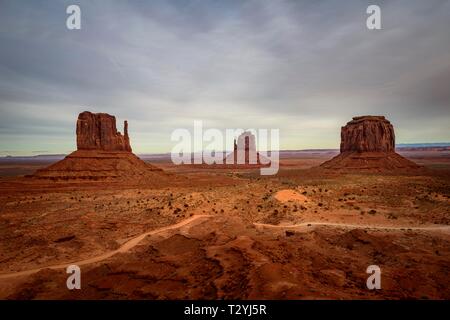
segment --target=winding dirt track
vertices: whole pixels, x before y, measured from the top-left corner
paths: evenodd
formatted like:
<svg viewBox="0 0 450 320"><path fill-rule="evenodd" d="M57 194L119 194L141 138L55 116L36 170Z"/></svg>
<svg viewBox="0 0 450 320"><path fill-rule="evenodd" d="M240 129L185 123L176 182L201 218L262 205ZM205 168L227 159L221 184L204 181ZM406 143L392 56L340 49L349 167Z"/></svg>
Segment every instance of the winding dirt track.
<svg viewBox="0 0 450 320"><path fill-rule="evenodd" d="M176 224L146 232L131 239L114 251L107 252L101 255L78 261L68 262L61 264L46 266L38 268L15 272L0 274L0 279L4 279L29 275L40 271L44 269L63 269L72 264L80 266L99 262L107 259L119 253L123 253L128 251L137 245L148 236L158 234L167 231L180 228L194 222L199 219L212 217L212 215L195 215ZM424 227L400 227L378 226L338 223L314 222L305 222L300 224L290 225L276 225L257 223L253 223L256 227L275 228L283 228L287 229L314 226L328 226L354 229L391 230L404 231L408 230L425 231L437 231L450 232L450 226L444 226L440 225Z"/></svg>
<svg viewBox="0 0 450 320"><path fill-rule="evenodd" d="M409 230L420 231L437 231L450 232L450 226L444 225L437 225L425 227L416 227L402 226L398 227L388 226L381 226L363 225L353 224L339 223L317 222L305 222L300 224L290 225L274 225L270 224L254 223L255 226L270 228L297 228L311 226L329 226L345 228L356 229L365 229L386 230L390 230L405 231Z"/></svg>
<svg viewBox="0 0 450 320"><path fill-rule="evenodd" d="M144 239L148 236L158 234L167 231L180 228L187 225L192 223L197 220L203 218L211 217L211 215L195 215L176 224L164 227L150 231L146 232L135 237L126 242L121 246L117 249L97 256L82 260L47 266L17 272L0 274L0 279L4 279L9 278L29 275L40 271L44 269L59 269L66 268L70 265L75 265L80 266L94 263L102 261L107 259L119 253L123 253L128 251L140 243Z"/></svg>

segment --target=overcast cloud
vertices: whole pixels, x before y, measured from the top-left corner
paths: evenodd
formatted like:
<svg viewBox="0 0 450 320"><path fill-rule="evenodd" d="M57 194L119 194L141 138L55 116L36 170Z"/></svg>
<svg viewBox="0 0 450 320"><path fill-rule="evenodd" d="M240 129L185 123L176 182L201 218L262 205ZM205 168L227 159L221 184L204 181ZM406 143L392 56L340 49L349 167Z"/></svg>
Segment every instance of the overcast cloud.
<svg viewBox="0 0 450 320"><path fill-rule="evenodd" d="M85 110L114 114L120 123L128 118L133 149L138 153L169 152L171 148L170 133L177 128L192 128L194 120L203 120L205 127L228 128L280 128L280 149L338 148L341 128L353 116L367 114L384 115L394 124L398 143L450 142L450 1L279 1L275 0L231 1L182 0L122 1L50 1L0 0L0 154L66 153L75 149L75 124L78 113ZM366 28L366 9L369 4L379 4L382 11L382 30L371 31ZM74 31L66 29L66 7L71 4L80 4L82 15L82 29Z"/></svg>

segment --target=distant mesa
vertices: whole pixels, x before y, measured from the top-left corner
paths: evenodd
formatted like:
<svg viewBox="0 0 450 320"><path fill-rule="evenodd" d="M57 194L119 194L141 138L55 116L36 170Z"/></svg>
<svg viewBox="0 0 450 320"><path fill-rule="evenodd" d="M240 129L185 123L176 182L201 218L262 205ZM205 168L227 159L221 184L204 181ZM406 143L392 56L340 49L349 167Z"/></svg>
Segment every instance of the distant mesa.
<svg viewBox="0 0 450 320"><path fill-rule="evenodd" d="M383 116L356 116L341 129L341 135L340 154L332 159L323 163L321 167L327 169L366 171L378 171L421 168L417 164L401 156L395 152L395 138L394 129L391 123Z"/></svg>
<svg viewBox="0 0 450 320"><path fill-rule="evenodd" d="M141 179L154 179L156 174L163 174L162 170L154 166L144 162L131 152L132 151L128 134L128 124L126 120L124 123L124 135L117 131L115 117L105 113L93 113L86 111L79 114L76 127L77 145L77 151L73 152L60 161L46 168L38 170L32 177L38 179L63 180L97 180L126 179L140 180Z"/></svg>
<svg viewBox="0 0 450 320"><path fill-rule="evenodd" d="M220 162L208 163L203 159L201 163L194 163L194 155L191 155L191 164L187 164L187 166L193 166L197 168L208 169L253 169L265 167L270 167L270 160L259 153L256 148L256 140L255 135L248 131L245 131L239 135L237 139L234 139L234 144L233 151L221 158Z"/></svg>
<svg viewBox="0 0 450 320"><path fill-rule="evenodd" d="M261 163L261 155L257 152L255 135L248 131L246 131L241 134L234 141L234 145L233 152L226 156L223 162L227 165L241 166L248 167L260 167L264 165L270 166L269 165L270 160L264 161L263 160L264 164Z"/></svg>

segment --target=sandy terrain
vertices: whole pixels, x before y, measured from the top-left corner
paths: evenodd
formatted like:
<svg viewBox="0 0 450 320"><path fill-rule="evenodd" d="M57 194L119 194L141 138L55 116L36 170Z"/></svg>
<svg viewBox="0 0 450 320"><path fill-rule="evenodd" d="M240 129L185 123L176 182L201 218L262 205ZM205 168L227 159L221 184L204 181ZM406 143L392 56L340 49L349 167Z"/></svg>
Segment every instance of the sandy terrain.
<svg viewBox="0 0 450 320"><path fill-rule="evenodd" d="M450 299L450 157L447 151L408 151L401 154L426 167L419 173L359 174L336 174L312 168L335 155L332 151L295 153L282 155L280 172L275 176L261 177L258 169L234 170L221 169L213 170L174 166L165 158L152 163L169 173L169 179L136 184L103 183L57 183L34 181L16 176L49 163L0 163L0 267L0 298L15 299L233 299ZM67 290L65 266L78 263L82 271L82 290ZM366 267L374 264L380 266L382 273L382 290L366 289Z"/></svg>

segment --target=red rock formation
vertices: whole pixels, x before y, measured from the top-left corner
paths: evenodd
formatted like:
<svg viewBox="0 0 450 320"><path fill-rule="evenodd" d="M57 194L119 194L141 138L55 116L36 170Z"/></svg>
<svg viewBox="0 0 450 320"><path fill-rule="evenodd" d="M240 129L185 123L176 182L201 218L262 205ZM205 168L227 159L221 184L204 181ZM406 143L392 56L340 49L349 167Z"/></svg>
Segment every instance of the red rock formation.
<svg viewBox="0 0 450 320"><path fill-rule="evenodd" d="M377 171L407 169L416 169L420 167L411 161L404 158L395 152L395 136L392 124L383 116L363 116L355 117L345 126L341 128L341 142L340 149L341 153L337 156L321 165L322 168L330 169L364 171Z"/></svg>
<svg viewBox="0 0 450 320"><path fill-rule="evenodd" d="M244 132L236 139L234 139L234 145L233 152L228 154L218 163L208 164L204 162L200 164L192 164L196 167L199 168L212 169L210 168L219 169L250 169L266 167L271 167L271 160L258 152L256 148L256 137L250 132Z"/></svg>
<svg viewBox="0 0 450 320"><path fill-rule="evenodd" d="M395 152L395 138L393 126L384 116L362 116L360 117L353 117L353 120L347 123L347 125L341 128L341 142L340 149L341 153L354 151L359 152Z"/></svg>
<svg viewBox="0 0 450 320"><path fill-rule="evenodd" d="M225 158L224 163L226 166L233 165L237 167L237 168L241 166L246 167L251 167L270 166L270 160L268 159L261 164L261 155L257 152L256 145L256 140L254 135L250 132L243 132L238 138L234 140L234 145L233 152L231 153Z"/></svg>
<svg viewBox="0 0 450 320"><path fill-rule="evenodd" d="M86 111L79 114L76 130L77 138L77 150L93 150L116 151L132 151L129 140L128 133L128 124L126 120L124 123L124 135L117 131L116 124L116 120L114 116L104 113L93 113Z"/></svg>
<svg viewBox="0 0 450 320"><path fill-rule="evenodd" d="M238 138L234 140L233 161L234 164L256 164L260 163L259 159L259 155L256 150L256 146L255 137L252 133L248 132L243 132Z"/></svg>
<svg viewBox="0 0 450 320"><path fill-rule="evenodd" d="M104 113L99 113L95 114L87 111L80 114L78 118L76 127L77 139L77 149L62 160L46 168L38 170L32 177L39 179L81 181L121 179L122 180L131 180L135 182L141 181L158 180L162 178L162 170L143 161L131 152L132 151L128 134L128 124L126 120L124 123L124 135L117 131L115 117ZM156 172L159 177L154 177Z"/></svg>

